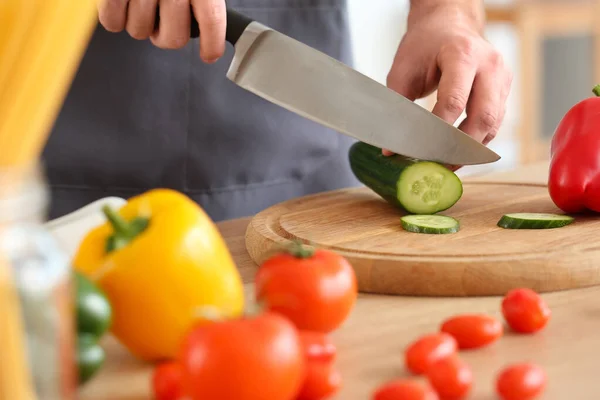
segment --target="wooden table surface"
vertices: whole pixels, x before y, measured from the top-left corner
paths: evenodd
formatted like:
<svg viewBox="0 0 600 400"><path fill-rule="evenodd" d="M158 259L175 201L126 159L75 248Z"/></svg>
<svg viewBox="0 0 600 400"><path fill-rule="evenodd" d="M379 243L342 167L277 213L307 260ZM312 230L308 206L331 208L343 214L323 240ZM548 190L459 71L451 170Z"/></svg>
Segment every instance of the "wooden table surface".
<svg viewBox="0 0 600 400"><path fill-rule="evenodd" d="M544 367L549 377L547 390L541 400L590 400L599 398L600 382L596 369L600 364L600 287L584 289L547 294L543 296L552 310L552 319L545 330L534 336L519 336L507 330L503 339L487 348L463 353L464 359L469 362L474 372L475 384L469 400L497 400L493 389L495 376L500 368L512 362L533 361ZM377 386L389 380L407 375L403 365L403 349L420 334L437 331L442 320L458 313L484 312L500 317L500 297L472 298L420 298L361 294L353 312L343 327L332 335L338 349L338 366L344 378L343 389L332 399L369 400ZM108 354L108 363L98 376L81 390L80 400L133 400L152 399L149 383L152 369L132 358L111 336L104 341ZM252 293L251 283L256 267L249 258L244 245L244 235L249 219L239 219L218 224L226 239L246 283L248 295ZM489 181L546 182L548 164L540 163L513 171L468 179Z"/></svg>

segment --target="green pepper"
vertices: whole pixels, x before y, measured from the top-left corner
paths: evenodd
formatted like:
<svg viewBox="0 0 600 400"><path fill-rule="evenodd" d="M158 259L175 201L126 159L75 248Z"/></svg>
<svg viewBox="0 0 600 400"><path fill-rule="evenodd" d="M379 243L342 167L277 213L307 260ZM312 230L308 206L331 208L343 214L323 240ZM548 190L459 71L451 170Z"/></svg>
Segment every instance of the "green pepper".
<svg viewBox="0 0 600 400"><path fill-rule="evenodd" d="M73 280L75 285L76 293L75 309L77 332L77 360L79 376L79 383L82 384L90 380L103 365L105 360L105 354L104 349L100 346L99 341L105 333L109 330L112 320L112 308L104 292L84 276L76 271L73 271Z"/></svg>
<svg viewBox="0 0 600 400"><path fill-rule="evenodd" d="M103 366L106 356L104 349L100 346L96 337L90 334L80 333L77 338L77 359L79 383L83 384L92 378Z"/></svg>

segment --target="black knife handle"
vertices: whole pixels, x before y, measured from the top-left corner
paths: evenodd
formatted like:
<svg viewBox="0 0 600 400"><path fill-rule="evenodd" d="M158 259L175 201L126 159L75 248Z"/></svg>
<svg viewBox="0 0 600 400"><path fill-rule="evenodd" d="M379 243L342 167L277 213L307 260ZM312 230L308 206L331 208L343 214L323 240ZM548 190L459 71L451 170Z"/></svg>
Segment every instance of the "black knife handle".
<svg viewBox="0 0 600 400"><path fill-rule="evenodd" d="M234 45L235 45L249 24L253 22L252 19L232 9L227 8L227 18L226 41ZM195 19L193 11L191 9L192 22L191 20L190 38L198 38L200 34L200 29L197 20ZM159 6L157 8L155 23L155 29L158 29L160 20Z"/></svg>
<svg viewBox="0 0 600 400"><path fill-rule="evenodd" d="M227 19L226 40L234 46L245 30L253 21L252 19L247 16L237 12L227 7Z"/></svg>

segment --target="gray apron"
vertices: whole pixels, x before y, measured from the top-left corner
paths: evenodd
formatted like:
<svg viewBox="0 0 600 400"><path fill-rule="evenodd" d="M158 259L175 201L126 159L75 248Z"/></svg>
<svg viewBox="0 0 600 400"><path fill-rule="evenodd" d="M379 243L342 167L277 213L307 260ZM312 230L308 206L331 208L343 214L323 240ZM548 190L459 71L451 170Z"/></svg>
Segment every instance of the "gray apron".
<svg viewBox="0 0 600 400"><path fill-rule="evenodd" d="M280 108L238 87L225 77L233 53L231 45L220 61L212 65L203 64L199 58L199 40L192 40L185 49L172 51L155 48L147 41L135 41L125 33L113 34L99 26L96 30L44 151L43 159L51 192L50 218L61 216L102 197L115 196L127 198L157 187L173 188L186 194L201 205L215 221L252 215L273 204L295 197L327 190L357 185L348 166L347 151L353 140ZM349 33L345 0L229 0L228 6L351 65Z"/></svg>

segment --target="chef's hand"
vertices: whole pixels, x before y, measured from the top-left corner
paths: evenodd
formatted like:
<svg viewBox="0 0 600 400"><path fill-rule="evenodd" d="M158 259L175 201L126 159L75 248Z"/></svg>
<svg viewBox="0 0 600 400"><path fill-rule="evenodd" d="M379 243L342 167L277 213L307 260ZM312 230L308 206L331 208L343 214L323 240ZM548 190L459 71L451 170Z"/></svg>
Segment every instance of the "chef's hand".
<svg viewBox="0 0 600 400"><path fill-rule="evenodd" d="M428 96L437 88L437 101L432 112L453 125L465 110L467 116L459 126L461 130L486 145L495 137L504 118L506 103L512 80L512 74L504 63L502 57L482 35L483 27L483 9L480 0L411 0L412 5L409 13L407 31L400 44L387 79L387 86L412 100Z"/></svg>
<svg viewBox="0 0 600 400"><path fill-rule="evenodd" d="M132 38L143 40L150 39L155 46L165 49L178 49L184 47L190 39L191 21L191 5L200 29L200 56L203 61L209 63L214 62L224 54L225 48L226 14L225 0L101 0L98 7L100 23L110 32L119 32L126 30ZM154 30L157 6L160 6L160 21L158 29Z"/></svg>

